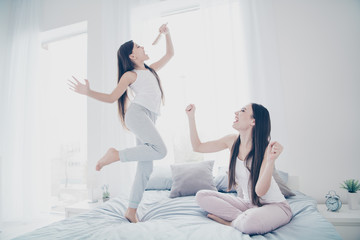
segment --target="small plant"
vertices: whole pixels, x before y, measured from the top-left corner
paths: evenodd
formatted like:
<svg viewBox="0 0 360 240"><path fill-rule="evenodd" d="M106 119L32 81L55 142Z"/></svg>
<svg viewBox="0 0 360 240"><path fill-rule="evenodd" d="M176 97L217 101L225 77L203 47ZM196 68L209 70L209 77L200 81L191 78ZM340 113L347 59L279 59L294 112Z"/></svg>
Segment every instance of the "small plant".
<svg viewBox="0 0 360 240"><path fill-rule="evenodd" d="M106 184L102 186L103 194L103 199L109 199L110 198L110 194L108 190L109 185L107 184Z"/></svg>
<svg viewBox="0 0 360 240"><path fill-rule="evenodd" d="M352 179L348 179L350 180L346 180L341 184L341 188L347 189L346 190L350 193L355 193L360 190L360 185L358 180Z"/></svg>

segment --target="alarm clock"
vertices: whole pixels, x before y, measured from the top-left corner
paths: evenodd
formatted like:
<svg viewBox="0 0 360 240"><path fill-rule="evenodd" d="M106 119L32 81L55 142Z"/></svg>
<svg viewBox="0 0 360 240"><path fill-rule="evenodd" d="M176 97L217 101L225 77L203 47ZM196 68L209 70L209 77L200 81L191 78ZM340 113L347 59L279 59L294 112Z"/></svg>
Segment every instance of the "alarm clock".
<svg viewBox="0 0 360 240"><path fill-rule="evenodd" d="M325 197L327 198L325 203L328 211L333 211L333 212L337 211L341 208L342 204L342 203L339 196L337 195L335 191L332 190L327 193Z"/></svg>

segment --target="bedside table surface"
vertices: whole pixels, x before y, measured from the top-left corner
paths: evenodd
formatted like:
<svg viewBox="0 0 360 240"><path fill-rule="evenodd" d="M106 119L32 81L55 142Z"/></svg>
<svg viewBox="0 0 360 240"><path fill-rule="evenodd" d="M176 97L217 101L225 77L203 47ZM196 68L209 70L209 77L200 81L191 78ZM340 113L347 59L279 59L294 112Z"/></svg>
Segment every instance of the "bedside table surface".
<svg viewBox="0 0 360 240"><path fill-rule="evenodd" d="M74 204L64 208L67 210L89 210L96 207L101 205L104 202L100 201L96 202L97 203L92 203L88 200L85 200Z"/></svg>
<svg viewBox="0 0 360 240"><path fill-rule="evenodd" d="M338 212L336 212L328 211L326 205L324 204L318 204L317 206L320 213L327 219L331 222L334 223L351 223L355 225L360 225L360 210L350 210L346 204L343 205Z"/></svg>

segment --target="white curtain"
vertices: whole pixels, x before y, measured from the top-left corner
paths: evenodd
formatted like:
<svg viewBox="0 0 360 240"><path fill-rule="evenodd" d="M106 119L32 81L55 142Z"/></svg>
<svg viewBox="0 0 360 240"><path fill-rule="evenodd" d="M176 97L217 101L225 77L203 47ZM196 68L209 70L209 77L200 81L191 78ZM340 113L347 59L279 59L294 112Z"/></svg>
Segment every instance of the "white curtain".
<svg viewBox="0 0 360 240"><path fill-rule="evenodd" d="M8 36L2 39L1 46L2 50L1 89L1 133L0 138L1 184L0 215L2 221L27 220L39 216L41 211L49 207L46 196L49 195L48 175L47 168L49 163L43 161L41 157L41 148L47 146L41 146L37 140L41 137L38 132L39 127L37 119L38 115L37 102L47 100L38 98L39 94L37 74L38 64L38 55L40 46L39 37L39 25L38 16L39 4L37 0L15 0L13 1L2 1L1 8L6 17L1 23L1 36Z"/></svg>
<svg viewBox="0 0 360 240"><path fill-rule="evenodd" d="M45 101L41 80L38 76L41 70L38 65L38 57L40 50L39 27L39 17L44 3L37 0L25 1L18 0L12 1L1 1L1 53L0 59L1 67L1 95L0 173L0 216L2 221L25 220L31 220L44 212L48 212L50 208L51 185L51 161L45 157L46 141L39 120L44 112L39 108L41 101ZM109 183L112 196L129 193L135 170L135 164L118 164L105 168L100 172L96 172L94 168L96 163L109 147L123 148L135 145L133 136L128 132L122 129L117 112L117 104L110 105L89 99L88 104L88 144L88 178L89 198L97 199L101 197L101 186ZM117 73L117 63L116 54L120 45L129 39L129 6L128 1L107 0L96 3L99 7L97 12L84 12L88 16L89 58L97 58L92 63L96 62L96 71L90 70L89 79L93 89L110 93L116 85ZM92 78L94 72L101 77ZM62 3L54 3L55 7ZM98 53L100 48L100 55L93 53Z"/></svg>
<svg viewBox="0 0 360 240"><path fill-rule="evenodd" d="M286 136L284 108L285 110L283 87L280 72L280 67L276 25L275 18L275 13L273 7L273 1L261 0L239 0L241 13L243 30L243 35L245 39L244 49L246 54L247 71L249 72L249 91L252 102L263 104L270 112L272 124L272 139L286 144L287 137Z"/></svg>
<svg viewBox="0 0 360 240"><path fill-rule="evenodd" d="M93 149L89 149L89 166L88 170L89 182L89 190L94 192L92 198L100 198L99 190L103 184L108 184L111 196L128 195L132 186L132 179L134 178L136 165L135 163L116 163L104 168L99 172L95 172L95 166L100 156L104 155L108 148L113 147L119 150L129 147L135 146L135 139L131 132L123 129L118 112L117 102L110 104L100 102L90 99L89 104L90 108L88 110L90 114L94 113L99 120L96 127L99 134L99 138L93 139L89 139L89 142L95 144ZM95 47L101 48L101 65L98 67L101 72L101 79L89 79L92 88L97 91L110 93L116 87L118 74L117 65L117 52L121 44L125 43L126 41L130 40L130 6L135 2L127 1L107 0L101 2L101 45ZM91 153L96 151L96 155ZM91 32L88 37L91 38Z"/></svg>

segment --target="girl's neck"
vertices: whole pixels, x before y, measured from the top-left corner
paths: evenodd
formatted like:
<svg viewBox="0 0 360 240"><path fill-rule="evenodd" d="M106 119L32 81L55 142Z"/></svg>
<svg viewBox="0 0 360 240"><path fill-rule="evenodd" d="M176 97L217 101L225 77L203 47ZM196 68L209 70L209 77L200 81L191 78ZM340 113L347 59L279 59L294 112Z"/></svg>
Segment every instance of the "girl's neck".
<svg viewBox="0 0 360 240"><path fill-rule="evenodd" d="M248 155L252 148L252 135L251 131L240 132L240 137L241 143L239 147L239 156L241 160L245 160L246 156Z"/></svg>
<svg viewBox="0 0 360 240"><path fill-rule="evenodd" d="M140 63L135 62L135 69L138 70L146 70L147 68L145 66L144 62L140 62Z"/></svg>

